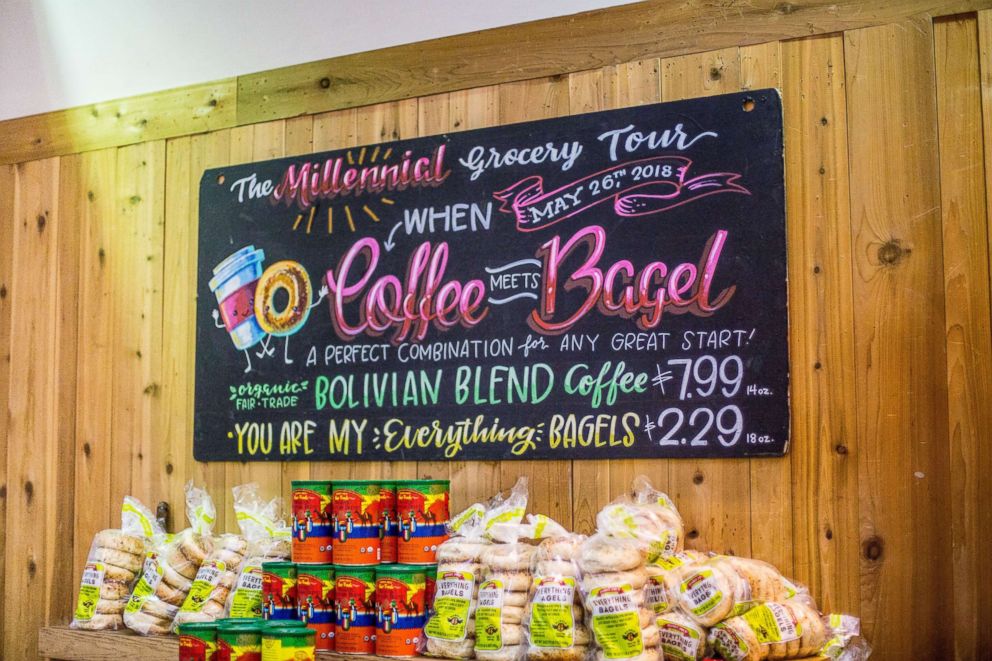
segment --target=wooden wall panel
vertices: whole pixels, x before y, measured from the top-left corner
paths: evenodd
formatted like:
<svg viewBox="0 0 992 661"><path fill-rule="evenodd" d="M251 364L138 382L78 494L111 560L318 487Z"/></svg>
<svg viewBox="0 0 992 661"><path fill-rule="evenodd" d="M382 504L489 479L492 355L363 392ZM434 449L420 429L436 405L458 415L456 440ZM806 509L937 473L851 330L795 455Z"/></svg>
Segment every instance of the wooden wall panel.
<svg viewBox="0 0 992 661"><path fill-rule="evenodd" d="M957 658L978 658L990 648L992 631L980 614L992 610L992 572L985 551L992 546L992 511L981 506L982 495L992 490L992 452L988 449L992 431L992 324L990 297L990 268L983 140L982 106L977 21L972 17L959 17L934 23L944 276L948 404L952 512L951 523L955 620L954 641Z"/></svg>
<svg viewBox="0 0 992 661"><path fill-rule="evenodd" d="M229 488L255 479L266 496L288 496L291 479L308 478L450 476L456 510L509 487L521 473L531 479L531 508L588 533L600 506L628 489L634 476L644 474L676 500L690 533L689 545L768 558L808 586L824 608L858 613L880 658L979 658L992 642L981 615L991 608L990 567L981 555L992 535L992 330L989 220L992 210L992 11L932 23L928 18L847 33L604 66L554 77L469 89L0 168L0 417L0 602L5 612L21 612L25 593L38 596L25 616L0 620L0 657L34 659L34 631L43 621L66 622L92 533L118 521L121 495L132 492L153 508L160 499L171 504L173 529L185 527L183 487L188 479L208 488L220 511L219 529L237 530ZM191 452L198 196L201 172L215 166L562 115L770 86L782 89L785 125L793 426L791 451L785 458L744 461L620 460L589 462L197 463ZM377 220L357 207L352 223L398 222L382 213ZM347 218L334 218L334 234L350 234ZM275 340L273 360L282 360L283 341ZM58 527L73 512L71 528Z"/></svg>
<svg viewBox="0 0 992 661"><path fill-rule="evenodd" d="M738 555L749 555L751 548L751 514L749 461L740 459L724 460L692 459L670 463L669 493L687 521L687 546ZM728 48L717 51L662 60L662 100L669 101L734 92L741 88L741 74L739 48Z"/></svg>
<svg viewBox="0 0 992 661"><path fill-rule="evenodd" d="M856 612L860 606L860 533L858 527L858 443L855 418L856 411L851 230L843 37L836 35L783 43L783 100L786 135L787 236L789 255L790 310L790 339L793 413L791 456L793 491L793 553L796 579L809 587L825 608Z"/></svg>
<svg viewBox="0 0 992 661"><path fill-rule="evenodd" d="M845 46L854 264L855 354L863 557L862 572L862 613L867 634L893 658L916 656L940 658L951 648L952 627L913 625L921 622L938 623L954 609L951 586L951 537L945 524L950 510L948 457L946 364L940 211L932 29L931 21L922 19L900 24L847 32Z"/></svg>

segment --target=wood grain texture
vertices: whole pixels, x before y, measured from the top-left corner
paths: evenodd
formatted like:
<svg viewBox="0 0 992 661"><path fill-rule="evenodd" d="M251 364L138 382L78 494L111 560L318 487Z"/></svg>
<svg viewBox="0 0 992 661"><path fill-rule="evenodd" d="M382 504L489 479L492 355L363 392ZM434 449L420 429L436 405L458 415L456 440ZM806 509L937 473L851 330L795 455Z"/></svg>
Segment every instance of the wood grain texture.
<svg viewBox="0 0 992 661"><path fill-rule="evenodd" d="M4 535L6 539L4 613L20 613L16 618L6 617L2 658L29 659L37 656L34 630L50 621L53 610L64 614L72 593L54 582L62 573L55 554L60 525L69 512L57 510L64 498L60 491L72 485L71 466L72 450L67 448L70 466L64 464L59 440L58 407L61 400L58 359L60 348L58 290L62 276L59 271L59 159L47 159L16 167L14 196L11 276L8 296L11 301L9 387L7 433L17 451L8 452L7 468L9 496ZM37 595L33 608L24 608L24 595Z"/></svg>
<svg viewBox="0 0 992 661"><path fill-rule="evenodd" d="M0 163L14 163L55 155L69 154L203 132L233 126L236 120L236 83L234 78L87 105L59 111L9 120L0 123Z"/></svg>
<svg viewBox="0 0 992 661"><path fill-rule="evenodd" d="M15 214L16 173L14 166L0 166L0 530L6 531L6 519L8 504L7 462L9 451L9 408L8 404L10 379L10 330L12 310L13 242ZM4 604L6 573L3 569L3 560L6 556L6 546L7 536L6 532L0 536L0 604ZM0 617L0 652L3 648L5 619Z"/></svg>
<svg viewBox="0 0 992 661"><path fill-rule="evenodd" d="M992 510L988 502L992 484L992 451L988 450L992 425L992 310L985 171L978 26L975 17L958 17L934 23L934 32L944 278L947 359L948 427L950 442L954 604L955 612L954 641L956 658L980 658L992 643L992 633L980 614L992 610L992 572L984 550L992 547Z"/></svg>
<svg viewBox="0 0 992 661"><path fill-rule="evenodd" d="M791 456L781 457L756 458L749 461L750 515L750 552L754 557L770 562L788 576L794 575L792 545L783 544L781 540L790 540L793 536L792 519L793 501ZM740 66L740 85L742 89L782 88L782 46L778 41L765 44L743 47L739 50ZM804 335L801 327L791 337ZM796 190L787 183L786 192ZM791 128L787 123L783 129L787 132ZM794 295L789 301L796 301Z"/></svg>
<svg viewBox="0 0 992 661"><path fill-rule="evenodd" d="M669 494L675 501L686 523L687 546L738 555L749 555L751 550L751 511L749 461L745 459L689 459L670 463ZM663 59L661 89L664 102L734 92L741 87L740 57L738 48L728 48L703 54Z"/></svg>
<svg viewBox="0 0 992 661"><path fill-rule="evenodd" d="M945 528L949 511L948 472L947 394L939 180L937 156L932 25L927 18L901 24L851 31L845 37L852 226L854 241L854 298L856 380L863 559L862 570L862 622L869 637L894 659L918 655L940 659L952 646L952 627L914 624L942 622L953 609L951 585L951 537Z"/></svg>
<svg viewBox="0 0 992 661"><path fill-rule="evenodd" d="M936 2L916 1L896 3L874 0L866 2L806 0L784 3L773 0L721 3L686 3L673 0L651 0L612 8L341 57L238 77L237 123L248 123L413 97L421 95L569 73L655 57L667 57L882 24L920 13L935 15L972 11L985 5L980 2Z"/></svg>
<svg viewBox="0 0 992 661"><path fill-rule="evenodd" d="M849 612L860 612L860 539L858 527L858 450L855 381L851 219L848 176L847 125L843 37L836 35L783 43L783 105L785 116L787 217L790 298L790 341L793 413L791 455L793 491L793 555L796 579L809 587L822 607Z"/></svg>

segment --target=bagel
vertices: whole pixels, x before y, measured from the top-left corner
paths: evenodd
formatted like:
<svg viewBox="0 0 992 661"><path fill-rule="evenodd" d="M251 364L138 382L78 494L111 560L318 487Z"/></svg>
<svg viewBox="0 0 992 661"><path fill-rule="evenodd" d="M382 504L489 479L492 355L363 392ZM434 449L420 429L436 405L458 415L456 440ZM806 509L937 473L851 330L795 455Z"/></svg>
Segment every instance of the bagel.
<svg viewBox="0 0 992 661"><path fill-rule="evenodd" d="M200 566L189 560L183 553L177 545L169 551L162 565L170 567L177 573L185 579L190 581L194 580Z"/></svg>
<svg viewBox="0 0 992 661"><path fill-rule="evenodd" d="M82 621L77 620L73 622L73 627L77 629L90 631L117 630L124 628L124 621L121 614L103 614L97 613L91 619Z"/></svg>
<svg viewBox="0 0 992 661"><path fill-rule="evenodd" d="M93 541L93 546L103 548L121 551L134 555L143 556L145 552L145 540L141 537L132 535L116 530L103 530L96 534Z"/></svg>
<svg viewBox="0 0 992 661"><path fill-rule="evenodd" d="M505 590L512 592L520 592L527 593L531 585L532 578L530 574L520 573L503 573L498 571L494 571L487 568L483 571L486 573L485 580L497 580L501 582Z"/></svg>
<svg viewBox="0 0 992 661"><path fill-rule="evenodd" d="M256 283L254 302L255 317L264 332L276 336L284 336L292 334L307 320L312 302L313 288L307 271L297 262L290 260L283 260L269 266ZM277 310L274 297L279 290L284 290L288 296L288 302L281 311Z"/></svg>
<svg viewBox="0 0 992 661"><path fill-rule="evenodd" d="M511 606L522 607L526 605L528 601L528 592L504 592L503 597L503 606Z"/></svg>
<svg viewBox="0 0 992 661"><path fill-rule="evenodd" d="M232 571L236 571L243 561L244 559L243 555L227 549L217 549L210 556L210 560L223 562L226 570Z"/></svg>
<svg viewBox="0 0 992 661"><path fill-rule="evenodd" d="M579 575L579 568L575 562L567 560L542 560L537 562L534 571L535 576L550 577L570 577L577 578Z"/></svg>
<svg viewBox="0 0 992 661"><path fill-rule="evenodd" d="M141 610L157 618L170 621L174 619L179 610L179 607L168 603L160 599L151 598L144 601L142 605Z"/></svg>
<svg viewBox="0 0 992 661"><path fill-rule="evenodd" d="M469 541L458 538L453 538L446 541L439 546L437 550L436 557L438 564L457 563L469 562L474 563L478 562L486 548L492 545L485 542L477 541Z"/></svg>
<svg viewBox="0 0 992 661"><path fill-rule="evenodd" d="M475 649L475 656L482 661L514 661L515 659L522 658L522 647L518 644L507 645L504 641L504 646L499 650L487 650Z"/></svg>
<svg viewBox="0 0 992 661"><path fill-rule="evenodd" d="M601 536L593 536L584 543L580 552L579 564L584 573L600 573L624 571L636 568L644 563L644 556L640 548L629 540L623 540Z"/></svg>
<svg viewBox="0 0 992 661"><path fill-rule="evenodd" d="M186 593L191 589L192 581L181 574L174 569L168 564L164 563L160 565L163 571L161 582L166 583L173 588L181 592Z"/></svg>
<svg viewBox="0 0 992 661"><path fill-rule="evenodd" d="M582 661L586 656L588 649L586 646L578 646L567 648L539 648L531 646L527 651L527 659L530 661Z"/></svg>
<svg viewBox="0 0 992 661"><path fill-rule="evenodd" d="M680 606L694 621L704 626L712 626L728 617L736 603L736 595L740 594L742 584L746 585L731 565L715 558L703 564L692 567L681 575L678 598Z"/></svg>
<svg viewBox="0 0 992 661"><path fill-rule="evenodd" d="M127 600L130 594L130 589L128 584L119 581L109 580L104 580L100 588L100 599L115 601L122 601Z"/></svg>
<svg viewBox="0 0 992 661"><path fill-rule="evenodd" d="M717 624L711 629L707 638L709 645L728 661L762 661L764 655L757 637L743 618L734 617Z"/></svg>
<svg viewBox="0 0 992 661"><path fill-rule="evenodd" d="M519 543L517 544L495 544L484 550L481 556L481 562L492 570L510 572L526 572L530 570L531 562L536 547L526 544Z"/></svg>
<svg viewBox="0 0 992 661"><path fill-rule="evenodd" d="M587 574L583 577L581 585L583 591L587 593L597 587L629 585L634 590L641 590L647 582L648 578L648 573L642 566L632 570L607 573L599 573Z"/></svg>
<svg viewBox="0 0 992 661"><path fill-rule="evenodd" d="M91 561L103 563L107 565L113 565L128 571L134 574L141 569L143 562L143 557L128 552L110 548L101 547L94 550L91 555Z"/></svg>
<svg viewBox="0 0 992 661"><path fill-rule="evenodd" d="M163 581L159 581L154 593L156 597L165 603L177 607L181 607L189 591L181 591Z"/></svg>
<svg viewBox="0 0 992 661"><path fill-rule="evenodd" d="M126 601L120 600L111 600L99 599L95 606L95 612L101 614L122 614L126 605Z"/></svg>
<svg viewBox="0 0 992 661"><path fill-rule="evenodd" d="M159 618L148 613L139 611L135 613L125 613L125 621L130 629L142 634L167 635L171 633L172 624L171 620Z"/></svg>
<svg viewBox="0 0 992 661"><path fill-rule="evenodd" d="M182 554L187 560L198 568L204 563L211 550L211 546L208 538L198 536L194 534L187 534L182 539L179 545L179 549Z"/></svg>
<svg viewBox="0 0 992 661"><path fill-rule="evenodd" d="M457 659L471 659L474 655L474 648L475 642L473 638L466 638L460 641L450 641L432 638L428 637L426 647L425 653L430 656Z"/></svg>
<svg viewBox="0 0 992 661"><path fill-rule="evenodd" d="M243 556L247 553L248 547L248 543L242 536L233 534L226 534L221 537L220 542L220 548L224 550L230 551L238 555Z"/></svg>
<svg viewBox="0 0 992 661"><path fill-rule="evenodd" d="M105 564L104 569L104 580L113 580L125 583L130 584L135 580L137 573L125 568L110 564Z"/></svg>
<svg viewBox="0 0 992 661"><path fill-rule="evenodd" d="M659 628L654 624L650 624L650 625L642 629L642 639L643 647L647 649L650 648L655 648L659 642Z"/></svg>
<svg viewBox="0 0 992 661"><path fill-rule="evenodd" d="M580 534L567 537L550 538L542 541L539 545L535 553L535 557L538 561L547 560L562 560L569 561L578 559L584 538Z"/></svg>

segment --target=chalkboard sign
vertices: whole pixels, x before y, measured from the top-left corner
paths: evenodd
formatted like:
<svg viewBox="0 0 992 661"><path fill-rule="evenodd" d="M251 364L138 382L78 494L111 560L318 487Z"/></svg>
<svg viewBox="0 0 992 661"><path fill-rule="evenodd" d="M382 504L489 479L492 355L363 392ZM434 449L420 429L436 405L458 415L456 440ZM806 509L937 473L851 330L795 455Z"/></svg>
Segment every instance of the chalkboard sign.
<svg viewBox="0 0 992 661"><path fill-rule="evenodd" d="M200 184L194 457L199 460L416 460L577 459L778 455L786 452L790 425L781 97L773 89L454 133L208 170Z"/></svg>

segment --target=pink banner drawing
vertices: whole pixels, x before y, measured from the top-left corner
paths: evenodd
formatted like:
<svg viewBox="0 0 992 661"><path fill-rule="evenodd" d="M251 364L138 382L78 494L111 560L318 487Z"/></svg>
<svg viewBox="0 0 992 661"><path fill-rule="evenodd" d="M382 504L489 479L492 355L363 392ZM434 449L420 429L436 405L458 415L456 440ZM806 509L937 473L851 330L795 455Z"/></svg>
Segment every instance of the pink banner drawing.
<svg viewBox="0 0 992 661"><path fill-rule="evenodd" d="M692 163L689 158L674 156L657 156L619 164L579 179L549 192L545 192L543 177L539 175L529 176L502 190L493 193L494 197L502 202L500 211L515 215L518 230L522 232L536 231L565 220L608 200L613 200L615 214L625 217L635 217L659 213L714 194L723 193L736 193L750 195L750 191L736 182L742 175L728 172L710 173L686 179ZM604 188L609 180L610 189Z"/></svg>

